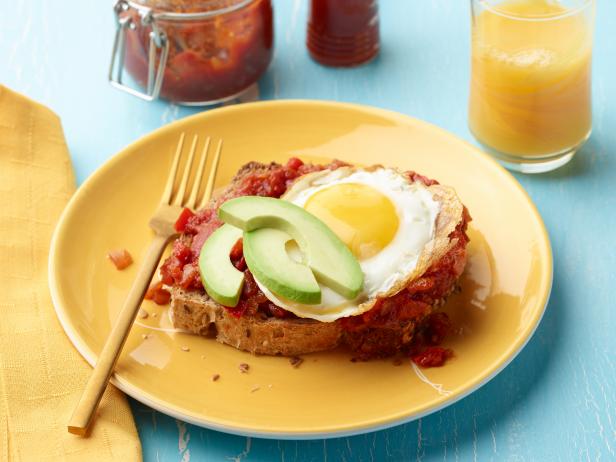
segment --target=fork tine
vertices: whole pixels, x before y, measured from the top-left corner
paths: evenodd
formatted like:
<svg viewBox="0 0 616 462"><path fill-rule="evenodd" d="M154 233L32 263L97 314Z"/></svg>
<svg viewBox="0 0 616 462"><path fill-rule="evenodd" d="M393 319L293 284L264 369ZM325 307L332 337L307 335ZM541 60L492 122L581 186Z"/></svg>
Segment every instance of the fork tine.
<svg viewBox="0 0 616 462"><path fill-rule="evenodd" d="M181 156L185 135L182 131L176 149L168 179L161 199L161 204L169 205L171 202L171 198L174 184Z"/></svg>
<svg viewBox="0 0 616 462"><path fill-rule="evenodd" d="M222 148L223 142L221 138L218 144L213 162L211 168L207 183L205 189L204 194L198 207L200 209L206 206L210 199L212 194L216 175L220 159Z"/></svg>
<svg viewBox="0 0 616 462"><path fill-rule="evenodd" d="M205 144L202 151L202 155L197 170L195 179L190 196L185 206L194 210L197 200L198 193L200 188L205 169L209 149L211 141L211 137L208 137L205 142Z"/></svg>
<svg viewBox="0 0 616 462"><path fill-rule="evenodd" d="M198 140L198 136L196 134L193 138L193 141L190 148L189 154L184 170L179 188L177 194L173 203L176 205L182 205L183 201L190 175L193 160Z"/></svg>

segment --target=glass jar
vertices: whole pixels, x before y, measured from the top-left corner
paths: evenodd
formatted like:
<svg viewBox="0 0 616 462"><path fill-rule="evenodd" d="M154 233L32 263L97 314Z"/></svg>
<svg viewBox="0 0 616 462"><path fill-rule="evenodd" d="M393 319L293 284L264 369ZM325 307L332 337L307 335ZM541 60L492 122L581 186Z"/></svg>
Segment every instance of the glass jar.
<svg viewBox="0 0 616 462"><path fill-rule="evenodd" d="M312 58L323 65L337 67L348 67L363 64L373 59L379 53L379 28L378 5L377 0L311 0L307 32L307 47Z"/></svg>
<svg viewBox="0 0 616 462"><path fill-rule="evenodd" d="M255 83L268 67L273 53L273 12L271 0L117 0L115 7L117 30L109 73L109 79L112 85L147 100L152 100L161 97L180 104L191 105L205 105L214 104L236 98ZM124 67L144 91L131 87L121 82Z"/></svg>

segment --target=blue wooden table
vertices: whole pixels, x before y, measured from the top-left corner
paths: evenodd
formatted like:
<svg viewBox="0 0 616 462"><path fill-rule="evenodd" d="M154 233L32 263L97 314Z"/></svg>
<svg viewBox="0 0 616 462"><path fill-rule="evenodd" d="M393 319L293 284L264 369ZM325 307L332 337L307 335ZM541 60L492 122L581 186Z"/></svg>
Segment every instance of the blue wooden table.
<svg viewBox="0 0 616 462"><path fill-rule="evenodd" d="M555 271L553 293L545 316L532 340L510 366L480 390L451 407L420 420L380 432L340 439L311 441L274 441L233 436L184 424L132 401L146 461L283 461L524 460L616 460L616 194L616 45L616 0L597 0L598 7L594 64L594 131L591 140L568 167L542 176L516 176L539 207L553 242ZM379 58L368 66L350 70L329 70L311 62L304 47L307 0L276 0L276 58L260 84L262 99L309 98L356 102L392 109L432 122L472 141L466 125L466 105L469 74L469 8L467 0L381 0L382 50ZM105 80L114 27L110 1L4 0L0 6L0 82L50 106L61 116L79 182L126 144L162 125L197 111L161 102L147 103L112 89Z"/></svg>

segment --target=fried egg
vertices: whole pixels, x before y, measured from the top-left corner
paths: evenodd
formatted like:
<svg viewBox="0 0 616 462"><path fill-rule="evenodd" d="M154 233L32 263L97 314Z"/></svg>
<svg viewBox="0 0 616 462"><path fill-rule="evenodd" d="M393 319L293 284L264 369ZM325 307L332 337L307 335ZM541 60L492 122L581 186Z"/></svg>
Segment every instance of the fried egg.
<svg viewBox="0 0 616 462"><path fill-rule="evenodd" d="M404 174L394 169L380 168L363 169L348 167L342 167L335 170L326 170L309 174L298 179L281 198L302 207L323 221L351 251L358 260L364 275L363 290L355 300L348 300L321 283L321 303L314 305L301 304L281 297L271 292L257 279L257 284L270 301L300 317L313 319L324 322L332 322L339 318L358 315L371 308L373 299L394 295L399 290L400 282L408 279L415 269L423 249L434 237L440 205L428 188L421 183L412 181ZM296 245L290 245L287 249L290 256L298 261L302 261L302 253Z"/></svg>

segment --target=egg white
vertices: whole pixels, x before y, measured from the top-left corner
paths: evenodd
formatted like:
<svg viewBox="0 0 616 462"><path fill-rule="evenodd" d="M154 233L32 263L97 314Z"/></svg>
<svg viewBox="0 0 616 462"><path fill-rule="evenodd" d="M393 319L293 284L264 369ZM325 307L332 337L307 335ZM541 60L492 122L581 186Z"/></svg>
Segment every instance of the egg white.
<svg viewBox="0 0 616 462"><path fill-rule="evenodd" d="M321 284L322 295L320 304L307 305L291 301L272 293L259 280L255 281L267 298L273 303L301 317L314 319L323 322L332 322L340 318L358 315L370 307L365 302L378 297L394 295L389 292L396 283L405 279L415 268L424 246L434 237L437 217L440 211L440 204L433 197L427 187L420 183L413 182L397 170L384 168L369 170L345 167L331 171L327 170L306 175L295 182L282 198L303 207L312 195L321 190L339 184L347 183L362 184L376 189L390 200L395 208L399 222L397 231L390 243L374 256L358 261L364 274L364 283L362 291L356 299L348 300L328 287ZM298 259L302 256L296 253L292 257ZM375 217L366 217L366 219L378 219ZM362 303L369 307L362 309Z"/></svg>

